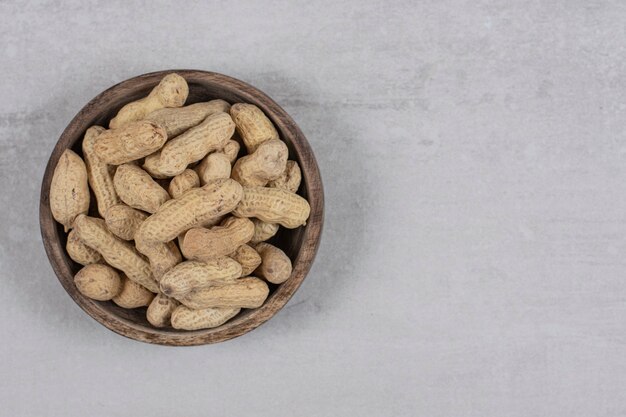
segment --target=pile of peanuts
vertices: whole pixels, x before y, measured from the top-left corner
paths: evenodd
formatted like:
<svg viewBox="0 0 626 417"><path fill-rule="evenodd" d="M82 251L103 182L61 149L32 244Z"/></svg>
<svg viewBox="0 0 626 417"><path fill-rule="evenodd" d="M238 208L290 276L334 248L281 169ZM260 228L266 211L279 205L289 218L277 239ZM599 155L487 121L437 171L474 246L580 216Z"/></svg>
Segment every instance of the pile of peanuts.
<svg viewBox="0 0 626 417"><path fill-rule="evenodd" d="M52 215L68 231L66 250L71 259L84 266L73 278L77 288L84 296L101 301L111 300L121 307L131 309L147 306L147 321L154 326L193 330L216 327L234 317L242 310L261 307L269 294L268 283L279 284L289 279L293 268L289 258L280 248L265 242L276 234L280 226L291 229L305 225L310 213L309 203L296 193L301 183L301 171L296 161L288 160L289 152L273 124L257 106L243 103L230 104L220 99L184 106L189 91L185 78L171 72L147 96L124 106L109 123L109 129L94 125L86 131L82 144L82 157L68 149L62 154L54 171L49 196ZM96 200L90 215L90 188ZM238 158L242 147L246 155Z"/></svg>

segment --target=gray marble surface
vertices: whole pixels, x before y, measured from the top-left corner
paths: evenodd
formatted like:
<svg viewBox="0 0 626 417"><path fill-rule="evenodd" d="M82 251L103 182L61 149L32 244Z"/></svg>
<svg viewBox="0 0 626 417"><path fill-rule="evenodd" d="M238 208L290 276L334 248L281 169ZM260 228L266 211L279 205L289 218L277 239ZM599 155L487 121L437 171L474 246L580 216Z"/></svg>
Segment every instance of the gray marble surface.
<svg viewBox="0 0 626 417"><path fill-rule="evenodd" d="M626 109L626 3L622 1L510 1L183 2L32 2L0 1L0 175L2 182L0 228L0 335L0 415L125 416L129 415L382 416L622 416L626 414L626 190L626 142L624 116ZM44 167L57 138L71 118L89 99L113 84L141 73L170 68L206 69L238 77L266 91L296 119L316 152L326 189L326 227L317 260L302 288L280 314L256 331L224 344L180 349L141 344L113 334L88 317L68 297L55 278L41 244L38 221L39 189Z"/></svg>

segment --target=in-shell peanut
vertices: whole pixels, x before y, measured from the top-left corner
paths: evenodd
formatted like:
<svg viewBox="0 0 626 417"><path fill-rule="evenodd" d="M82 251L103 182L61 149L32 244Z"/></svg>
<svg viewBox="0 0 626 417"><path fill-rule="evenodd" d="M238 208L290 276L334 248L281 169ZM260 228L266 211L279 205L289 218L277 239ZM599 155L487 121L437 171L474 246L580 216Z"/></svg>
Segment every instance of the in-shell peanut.
<svg viewBox="0 0 626 417"><path fill-rule="evenodd" d="M242 269L241 276L245 276L249 275L260 265L262 261L261 257L257 251L253 248L247 244L243 244L234 252L229 255L229 257L235 260L241 265Z"/></svg>
<svg viewBox="0 0 626 417"><path fill-rule="evenodd" d="M71 230L67 237L66 249L71 259L80 264L85 265L100 263L103 259L99 252L84 244L78 237L75 230Z"/></svg>
<svg viewBox="0 0 626 417"><path fill-rule="evenodd" d="M129 309L147 306L151 303L155 295L144 287L129 279L126 277L122 277L122 289L119 294L112 298L112 299L118 306Z"/></svg>
<svg viewBox="0 0 626 417"><path fill-rule="evenodd" d="M137 250L146 256L149 260L153 276L157 282L161 280L162 276L173 267L182 261L182 256L175 242L171 241L166 243L145 241L140 238L135 241Z"/></svg>
<svg viewBox="0 0 626 417"><path fill-rule="evenodd" d="M228 158L231 165L235 162L239 153L240 149L240 145L237 141L230 139L226 144L223 149L218 152L225 154Z"/></svg>
<svg viewBox="0 0 626 417"><path fill-rule="evenodd" d="M177 108L165 108L157 110L147 115L145 119L157 123L166 129L168 139L170 139L199 124L211 114L222 112L228 112L231 106L224 100L218 99L213 101L199 103Z"/></svg>
<svg viewBox="0 0 626 417"><path fill-rule="evenodd" d="M271 139L278 139L279 135L274 126L267 116L255 105L243 103L237 103L231 107L230 114L237 127L237 131L241 137L246 147L249 154L255 151L260 144Z"/></svg>
<svg viewBox="0 0 626 417"><path fill-rule="evenodd" d="M119 273L108 265L100 264L92 264L83 267L74 277L74 281L77 288L81 293L87 297L95 300L104 301L110 300L119 294L122 289L122 283Z"/></svg>
<svg viewBox="0 0 626 417"><path fill-rule="evenodd" d="M113 180L114 166L108 165L99 159L95 151L95 144L99 137L105 130L102 126L91 126L86 132L83 139L82 146L83 155L88 175L88 181L96 199L99 214L103 217L108 209L112 206L121 203L114 189Z"/></svg>
<svg viewBox="0 0 626 417"><path fill-rule="evenodd" d="M242 268L240 264L231 258L223 257L207 262L186 261L177 265L166 273L160 281L160 288L163 293L169 296L177 298L184 296L192 290L215 284L233 280L241 276Z"/></svg>
<svg viewBox="0 0 626 417"><path fill-rule="evenodd" d="M94 152L101 161L107 164L119 165L125 163L131 162L151 154L161 148L167 139L167 135L165 129L161 126L153 122L147 121L137 121L129 124L121 128L108 130L101 133L94 145Z"/></svg>
<svg viewBox="0 0 626 417"><path fill-rule="evenodd" d="M168 192L151 178L149 174L139 167L132 164L123 164L118 167L114 176L114 184L116 192L122 201L129 206L149 213L154 213L166 201L170 199Z"/></svg>
<svg viewBox="0 0 626 417"><path fill-rule="evenodd" d="M310 208L309 203L305 199L298 195L282 189L261 187L244 187L244 195L240 202L233 212L233 214L239 217L255 217L269 223L277 223L289 229L293 229L305 224L310 214Z"/></svg>
<svg viewBox="0 0 626 417"><path fill-rule="evenodd" d="M89 207L90 199L87 170L84 161L72 150L66 149L60 157L54 171L51 183L49 196L51 212L55 220L63 225L66 233L71 228L76 217L81 214L87 214Z"/></svg>
<svg viewBox="0 0 626 417"><path fill-rule="evenodd" d="M278 188L286 190L293 193L297 192L301 182L301 171L299 166L297 162L289 160L286 164L286 167L284 171L281 176L269 182L267 185L272 188Z"/></svg>
<svg viewBox="0 0 626 417"><path fill-rule="evenodd" d="M221 226L217 226L209 229L200 227L190 229L185 235L181 249L186 259L206 261L231 254L240 246L245 243L249 242L254 233L254 224L249 219L243 218L230 217L222 222Z"/></svg>
<svg viewBox="0 0 626 417"><path fill-rule="evenodd" d="M280 249L268 243L260 243L255 246L255 248L262 260L261 264L256 270L254 274L274 284L279 284L286 281L291 276L292 270L292 263L288 256Z"/></svg>
<svg viewBox="0 0 626 417"><path fill-rule="evenodd" d="M172 328L186 330L196 330L216 327L223 324L240 312L241 308L210 308L195 310L182 305L176 308L172 314L171 319Z"/></svg>
<svg viewBox="0 0 626 417"><path fill-rule="evenodd" d="M133 240L136 232L141 224L148 216L143 212L135 209L124 204L118 204L110 207L105 213L104 217L107 228L115 235L120 238L126 240Z"/></svg>
<svg viewBox="0 0 626 417"><path fill-rule="evenodd" d="M212 307L223 307L258 308L263 304L269 293L269 288L264 280L254 277L240 278L230 283L222 283L200 288L189 293L180 299L181 303L192 309L200 309Z"/></svg>
<svg viewBox="0 0 626 417"><path fill-rule="evenodd" d="M231 164L229 158L223 153L215 152L208 155L204 158L202 160L195 169L199 177L202 185L208 184L207 183L216 179L230 178L231 174Z"/></svg>
<svg viewBox="0 0 626 417"><path fill-rule="evenodd" d="M270 239L275 236L279 229L279 225L274 223L270 223L257 219L252 219L255 228L253 236L250 241L250 243L257 243L266 241Z"/></svg>
<svg viewBox="0 0 626 417"><path fill-rule="evenodd" d="M180 174L174 177L170 182L168 188L169 193L172 198L176 198L178 197L190 189L200 187L200 180L197 173L191 169L187 169Z"/></svg>
<svg viewBox="0 0 626 417"><path fill-rule="evenodd" d="M170 324L170 319L173 312L180 304L178 301L163 294L157 294L148 306L146 315L149 323L156 327L164 327Z"/></svg>
<svg viewBox="0 0 626 417"><path fill-rule="evenodd" d="M261 143L252 154L241 158L236 162L233 168L232 177L244 186L265 186L271 180L279 178L285 170L288 156L288 149L284 142L277 139L274 139Z"/></svg>

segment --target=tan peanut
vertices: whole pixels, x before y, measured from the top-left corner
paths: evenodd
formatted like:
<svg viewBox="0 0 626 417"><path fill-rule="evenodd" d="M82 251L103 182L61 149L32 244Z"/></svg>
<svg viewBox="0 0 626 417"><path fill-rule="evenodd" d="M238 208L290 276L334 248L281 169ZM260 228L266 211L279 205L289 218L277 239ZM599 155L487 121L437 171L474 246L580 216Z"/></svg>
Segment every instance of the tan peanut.
<svg viewBox="0 0 626 417"><path fill-rule="evenodd" d="M235 260L241 265L242 269L241 276L245 276L249 275L260 265L262 261L261 257L257 251L253 248L247 244L243 244L234 252L229 255L229 257Z"/></svg>
<svg viewBox="0 0 626 417"><path fill-rule="evenodd" d="M272 139L259 145L253 153L238 160L233 167L232 174L232 178L236 180L244 186L265 186L271 180L278 178L285 171L288 155L288 149L283 141L276 139Z"/></svg>
<svg viewBox="0 0 626 417"><path fill-rule="evenodd" d="M127 240L133 240L136 232L141 224L148 216L143 212L135 209L124 204L117 204L109 208L104 215L106 226L113 234L122 239Z"/></svg>
<svg viewBox="0 0 626 417"><path fill-rule="evenodd" d="M180 304L178 301L163 294L158 294L153 299L147 309L147 321L156 327L164 327L170 324L170 319L173 312Z"/></svg>
<svg viewBox="0 0 626 417"><path fill-rule="evenodd" d="M78 237L75 230L71 230L67 237L66 249L71 259L80 264L85 265L100 263L103 259L99 252L96 251L83 243Z"/></svg>
<svg viewBox="0 0 626 417"><path fill-rule="evenodd" d="M192 290L215 284L234 280L241 276L242 268L240 264L231 258L223 257L207 262L186 261L177 265L166 273L160 281L160 288L163 293L171 297L179 298L184 296Z"/></svg>
<svg viewBox="0 0 626 417"><path fill-rule="evenodd" d="M241 137L246 147L249 154L255 151L260 144L271 139L278 139L279 135L274 126L267 116L257 107L251 104L237 103L231 107L230 114L237 127L237 131Z"/></svg>
<svg viewBox="0 0 626 417"><path fill-rule="evenodd" d="M51 211L55 220L64 226L65 232L68 232L77 216L88 212L90 199L86 166L82 159L72 150L66 149L61 156L55 168L51 182L49 197Z"/></svg>
<svg viewBox="0 0 626 417"><path fill-rule="evenodd" d="M108 265L100 264L92 264L83 267L74 277L74 281L77 288L81 293L87 297L95 300L104 301L110 300L119 294L122 289L122 283L119 273Z"/></svg>
<svg viewBox="0 0 626 417"><path fill-rule="evenodd" d="M109 123L109 128L118 128L131 122L143 119L152 112L162 108L181 107L185 102L189 92L187 83L184 78L177 74L173 73L165 76L156 87L152 89L148 96L139 100L126 104Z"/></svg>
<svg viewBox="0 0 626 417"><path fill-rule="evenodd" d="M143 167L155 178L173 177L183 172L189 164L199 161L210 152L223 148L234 132L235 126L228 113L217 113L209 116L201 123L166 143L160 151L146 157Z"/></svg>
<svg viewBox="0 0 626 417"><path fill-rule="evenodd" d="M261 306L269 294L269 288L264 280L254 277L240 278L231 283L222 283L209 286L192 291L180 299L181 303L192 309L200 309L212 307L222 307L257 308Z"/></svg>
<svg viewBox="0 0 626 417"><path fill-rule="evenodd" d="M230 108L229 104L222 99L212 100L213 101L199 103L177 108L165 108L157 110L147 115L145 119L157 123L165 128L168 138L170 139L199 124L211 114L222 112L228 112Z"/></svg>
<svg viewBox="0 0 626 417"><path fill-rule="evenodd" d="M145 211L149 213L154 213L166 201L170 199L168 192L151 178L149 174L139 167L131 164L123 164L118 167L114 176L114 183L115 189L120 199L130 207Z"/></svg>
<svg viewBox="0 0 626 417"><path fill-rule="evenodd" d="M166 243L158 242L148 242L138 239L135 241L137 250L143 254L148 258L154 279L158 282L166 272L182 261L182 256L175 242L171 241Z"/></svg>
<svg viewBox="0 0 626 417"><path fill-rule="evenodd" d="M293 229L305 224L310 214L310 208L309 203L305 199L298 195L282 189L261 187L244 187L244 194L242 199L233 212L233 214L239 217L255 217L263 221L270 223L277 223L289 229Z"/></svg>
<svg viewBox="0 0 626 417"><path fill-rule="evenodd" d="M209 308L197 310L191 309L182 305L176 308L172 314L171 319L172 328L186 330L196 330L216 327L222 325L240 312L241 308Z"/></svg>
<svg viewBox="0 0 626 417"><path fill-rule="evenodd" d="M200 179L202 185L204 185L211 181L215 180L215 179L230 178L231 174L231 163L227 156L223 153L214 152L208 155L200 162L196 168L196 171Z"/></svg>
<svg viewBox="0 0 626 417"><path fill-rule="evenodd" d="M223 149L218 152L225 154L228 158L231 165L235 162L239 153L240 149L240 145L237 141L230 139L226 144Z"/></svg>
<svg viewBox="0 0 626 417"><path fill-rule="evenodd" d="M266 241L270 239L275 236L279 229L279 225L274 223L268 223L258 219L252 219L255 228L253 236L249 242L253 244Z"/></svg>
<svg viewBox="0 0 626 417"><path fill-rule="evenodd" d="M124 272L130 279L145 287L152 292L158 292L158 284L154 279L151 272L150 265L140 256L132 245L118 238L109 231L106 226L104 220L83 215L79 215L75 221L75 228L78 238L86 245L99 252L107 263L113 267Z"/></svg>
<svg viewBox="0 0 626 417"><path fill-rule="evenodd" d="M181 248L185 258L192 260L206 261L231 254L240 246L250 240L254 232L254 225L249 219L243 218L229 217L221 223L221 226L217 226L210 229L198 227L190 229L185 235Z"/></svg>
<svg viewBox="0 0 626 417"><path fill-rule="evenodd" d="M209 228L218 225L223 221L226 216L224 215L222 216L214 217L202 222L192 225L191 228L196 227L200 227ZM178 235L177 239L179 247L181 247L186 233L187 233L187 230Z"/></svg>
<svg viewBox="0 0 626 417"><path fill-rule="evenodd" d="M291 276L292 270L292 264L290 258L280 249L268 243L260 243L255 246L255 248L262 260L261 264L256 270L254 274L274 284L279 284L286 281Z"/></svg>
<svg viewBox="0 0 626 417"><path fill-rule="evenodd" d="M144 287L131 280L126 277L123 277L122 282L122 289L120 293L112 299L118 306L129 309L147 306L151 303L155 295Z"/></svg>
<svg viewBox="0 0 626 417"><path fill-rule="evenodd" d="M113 180L114 166L108 165L99 159L95 151L95 144L100 134L106 130L102 127L98 126L91 126L85 133L82 143L82 149L88 175L88 181L96 199L99 214L103 217L109 207L121 203L114 189Z"/></svg>
<svg viewBox="0 0 626 417"><path fill-rule="evenodd" d="M187 169L180 174L174 177L169 184L168 191L172 198L176 198L178 197L190 189L200 187L200 180L197 173L191 169Z"/></svg>
<svg viewBox="0 0 626 417"><path fill-rule="evenodd" d="M286 164L286 167L282 174L277 178L269 182L267 185L272 188L277 188L286 190L293 193L297 192L301 182L301 171L299 166L296 161L289 160Z"/></svg>
<svg viewBox="0 0 626 417"><path fill-rule="evenodd" d="M137 121L129 124L121 128L108 130L101 133L94 145L94 152L101 161L107 164L118 165L134 161L151 154L155 152L163 146L167 139L167 135L165 129L156 123L148 121Z"/></svg>
<svg viewBox="0 0 626 417"><path fill-rule="evenodd" d="M144 221L135 236L135 241L154 242L168 242L174 239L183 232L194 226L231 212L240 200L242 195L242 187L235 181L231 179L223 179L214 181L200 188L190 190L179 197L168 201L159 208L157 212Z"/></svg>

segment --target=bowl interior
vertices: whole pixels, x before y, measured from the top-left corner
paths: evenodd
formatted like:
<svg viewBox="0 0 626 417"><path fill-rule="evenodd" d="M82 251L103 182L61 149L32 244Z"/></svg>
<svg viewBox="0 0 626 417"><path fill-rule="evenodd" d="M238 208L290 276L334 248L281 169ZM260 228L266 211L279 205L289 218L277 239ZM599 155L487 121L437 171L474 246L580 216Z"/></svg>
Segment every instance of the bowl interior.
<svg viewBox="0 0 626 417"><path fill-rule="evenodd" d="M64 131L53 152L44 175L40 206L40 217L43 240L50 261L61 283L73 299L89 314L108 328L127 337L147 342L174 345L188 345L212 343L229 339L250 331L270 318L283 307L300 285L310 267L319 243L323 219L323 193L321 181L315 158L305 137L290 117L264 93L241 81L219 74L201 71L175 70L188 81L189 93L186 105L219 98L232 103L245 102L254 104L261 108L275 125L283 141L287 144L290 153L289 158L298 162L302 171L302 182L298 193L309 201L311 208L311 216L306 226L290 230L281 227L276 236L269 241L282 249L290 258L294 266L292 276L282 285L270 285L270 295L262 307L252 310L243 309L239 315L218 328L193 331L182 331L171 328L156 329L146 321L146 308L129 310L119 307L112 302L99 302L86 298L76 290L72 277L82 266L72 261L65 252L66 235L62 227L53 220L49 207L48 195L53 170L62 152L69 147L82 156L81 142L86 129L94 125L108 126L108 121L127 103L146 96L162 77L171 71L151 73L127 80L107 90L96 97L81 110ZM92 193L90 213L96 215L95 199Z"/></svg>

